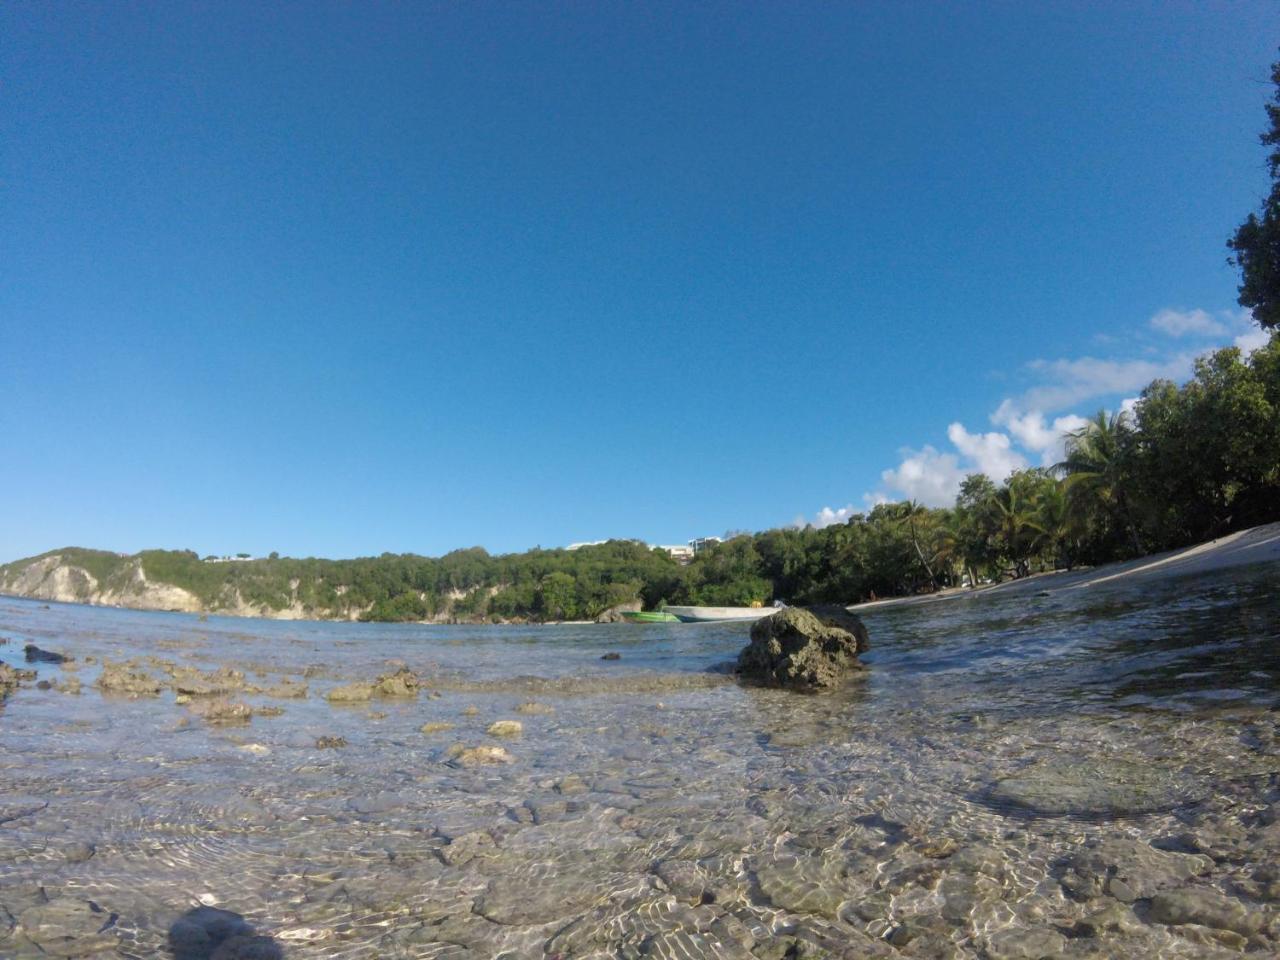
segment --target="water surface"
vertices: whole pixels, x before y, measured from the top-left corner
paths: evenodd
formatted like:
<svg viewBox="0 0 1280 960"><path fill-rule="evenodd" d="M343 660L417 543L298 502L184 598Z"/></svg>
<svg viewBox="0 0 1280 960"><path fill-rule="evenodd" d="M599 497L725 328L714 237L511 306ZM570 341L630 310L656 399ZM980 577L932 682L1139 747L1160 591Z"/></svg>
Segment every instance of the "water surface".
<svg viewBox="0 0 1280 960"><path fill-rule="evenodd" d="M26 642L77 657L76 670L36 664L41 680L82 682L80 695L25 686L0 707L0 956L166 957L169 929L200 904L236 912L287 957L484 957L1131 956L1209 956L1275 952L1280 821L1280 596L1274 564L1213 575L1017 597L977 597L867 612L873 647L865 679L834 697L808 697L740 687L718 669L746 642L743 624L486 627L275 622L124 611L0 598L0 659L20 667ZM210 725L168 691L139 700L104 696L92 687L101 659L128 660L167 683L167 664L236 668L262 687L287 677L310 684L307 699L234 698L284 711L243 725ZM395 670L402 663L429 681L416 698L337 707L323 699L328 688ZM1170 925L1151 913L1160 892L1186 889L1242 919ZM512 762L477 766L459 764L456 746L503 745ZM498 741L485 731L497 719L519 719L523 736ZM317 749L317 737L341 737L345 747ZM454 729L422 734L427 722L453 722ZM41 946L23 934L43 922ZM1111 926L1087 919L1112 910Z"/></svg>

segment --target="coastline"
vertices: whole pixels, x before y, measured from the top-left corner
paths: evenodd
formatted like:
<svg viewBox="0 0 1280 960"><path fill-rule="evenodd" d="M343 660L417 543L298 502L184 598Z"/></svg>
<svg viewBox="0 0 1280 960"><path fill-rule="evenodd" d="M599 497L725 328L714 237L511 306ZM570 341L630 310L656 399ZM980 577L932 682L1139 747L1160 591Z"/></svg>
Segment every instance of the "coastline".
<svg viewBox="0 0 1280 960"><path fill-rule="evenodd" d="M1203 574L1255 563L1280 562L1280 523L1272 523L1243 530L1192 546L1099 566L1039 573L1022 578L973 588L963 587L947 588L931 594L890 598L851 605L848 609L857 611L942 602L959 598L974 598L998 595L1002 597L1050 592L1087 589L1097 585L1137 579L1152 579Z"/></svg>
<svg viewBox="0 0 1280 960"><path fill-rule="evenodd" d="M845 605L854 612L943 602L949 600L1085 589L1098 585L1128 580L1202 574L1242 565L1280 561L1280 522L1245 529L1200 544L1099 566L1038 573L1023 578L977 587L949 587L930 594L888 598ZM0 597L68 605L255 620L280 620L329 623L360 622L352 618L308 616L305 612L291 607L273 613L222 609L191 609L65 599L61 597L16 593L0 590ZM470 619L451 616L440 619L393 621L367 621L434 626L465 625L473 626L518 627L594 625L596 620L505 620L496 622L487 617Z"/></svg>

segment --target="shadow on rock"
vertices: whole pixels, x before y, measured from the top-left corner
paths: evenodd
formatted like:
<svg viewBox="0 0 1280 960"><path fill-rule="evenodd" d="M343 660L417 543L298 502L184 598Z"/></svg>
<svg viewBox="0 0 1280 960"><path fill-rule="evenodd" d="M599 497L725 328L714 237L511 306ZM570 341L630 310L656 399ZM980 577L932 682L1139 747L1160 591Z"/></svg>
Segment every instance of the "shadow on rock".
<svg viewBox="0 0 1280 960"><path fill-rule="evenodd" d="M285 953L280 944L272 937L258 934L242 915L229 911L205 906L190 909L172 924L169 931L169 943L174 960L283 960Z"/></svg>

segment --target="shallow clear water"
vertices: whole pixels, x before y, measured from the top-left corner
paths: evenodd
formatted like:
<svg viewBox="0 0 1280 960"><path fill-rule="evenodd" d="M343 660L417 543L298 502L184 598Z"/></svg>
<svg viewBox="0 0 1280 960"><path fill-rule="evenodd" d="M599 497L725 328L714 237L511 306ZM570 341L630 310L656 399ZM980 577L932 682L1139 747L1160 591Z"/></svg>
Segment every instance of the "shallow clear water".
<svg viewBox="0 0 1280 960"><path fill-rule="evenodd" d="M810 697L740 687L718 669L746 643L744 624L479 627L272 622L91 608L0 598L0 659L19 667L26 642L78 658L75 670L34 663L41 679L82 682L81 694L24 686L0 708L0 956L166 956L169 929L184 912L203 903L238 913L288 957L428 957L1187 956L1276 951L1280 852L1280 593L1274 564L1204 577L878 609L865 615L873 646L865 679L836 696ZM232 698L284 711L240 725L211 725L166 689L158 697L103 696L93 685L101 658L130 661L167 684L174 664L239 669L258 686L307 675L307 699ZM401 662L429 681L418 697L336 707L323 698L330 687L391 672ZM1156 897L1186 888L1218 908L1164 921ZM454 746L503 745L512 762L468 767ZM496 719L520 720L522 736L498 740L485 732ZM342 737L345 747L317 749L319 736ZM424 735L426 722L452 722L455 728ZM1086 920L1111 909L1110 925Z"/></svg>

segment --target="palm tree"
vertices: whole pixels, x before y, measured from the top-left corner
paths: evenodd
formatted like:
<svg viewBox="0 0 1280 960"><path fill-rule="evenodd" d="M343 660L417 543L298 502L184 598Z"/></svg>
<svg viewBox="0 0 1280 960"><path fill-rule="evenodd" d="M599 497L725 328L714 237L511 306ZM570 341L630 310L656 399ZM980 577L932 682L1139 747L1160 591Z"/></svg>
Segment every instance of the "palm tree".
<svg viewBox="0 0 1280 960"><path fill-rule="evenodd" d="M1010 557L1014 561L1016 577L1025 576L1028 571L1027 559L1032 547L1032 538L1023 535L1034 526L1035 511L1033 503L1022 493L1017 485L1009 484L998 490L991 500L1002 536Z"/></svg>
<svg viewBox="0 0 1280 960"><path fill-rule="evenodd" d="M1052 553L1055 565L1060 555L1065 559L1069 570L1072 565L1071 551L1064 548L1076 530L1076 513L1071 509L1066 480L1049 480L1039 489L1035 509L1035 518L1028 524L1038 535L1034 548L1040 550L1048 549Z"/></svg>
<svg viewBox="0 0 1280 960"><path fill-rule="evenodd" d="M913 500L909 500L901 505L901 520L907 523L912 544L917 555L926 572L932 587L936 590L938 585L934 572L921 547L916 524L917 518L926 518L930 515L928 509L918 502Z"/></svg>
<svg viewBox="0 0 1280 960"><path fill-rule="evenodd" d="M1100 409L1083 427L1067 434L1065 459L1053 468L1065 475L1066 488L1076 506L1082 508L1084 499L1090 497L1105 508L1116 513L1124 526L1137 553L1141 554L1142 548L1124 487L1123 464L1124 449L1129 432L1124 411L1109 414Z"/></svg>

